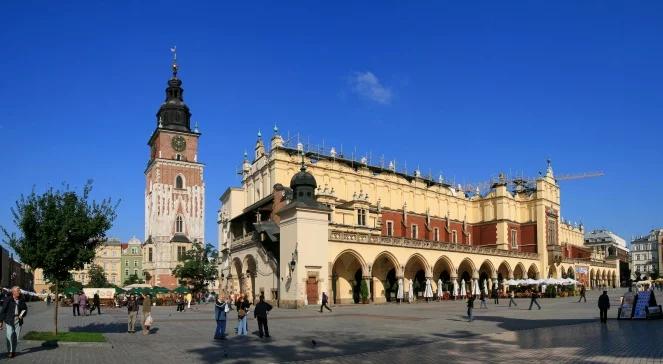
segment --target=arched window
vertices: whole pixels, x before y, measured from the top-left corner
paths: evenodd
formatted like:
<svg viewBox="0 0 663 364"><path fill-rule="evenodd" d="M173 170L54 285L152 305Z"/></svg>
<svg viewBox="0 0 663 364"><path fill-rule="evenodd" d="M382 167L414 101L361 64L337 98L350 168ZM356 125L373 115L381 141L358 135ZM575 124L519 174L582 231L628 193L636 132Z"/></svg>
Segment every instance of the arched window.
<svg viewBox="0 0 663 364"><path fill-rule="evenodd" d="M184 187L183 179L182 176L178 175L176 178L175 184L175 188L179 189L183 189Z"/></svg>
<svg viewBox="0 0 663 364"><path fill-rule="evenodd" d="M178 233L182 233L183 231L183 220L181 216L177 216L176 221L176 232Z"/></svg>

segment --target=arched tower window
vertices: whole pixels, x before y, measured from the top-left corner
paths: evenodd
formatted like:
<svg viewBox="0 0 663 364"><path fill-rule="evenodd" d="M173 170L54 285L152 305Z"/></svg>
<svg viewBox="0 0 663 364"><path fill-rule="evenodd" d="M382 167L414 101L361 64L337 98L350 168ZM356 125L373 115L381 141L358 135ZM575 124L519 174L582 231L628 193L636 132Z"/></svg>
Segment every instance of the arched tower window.
<svg viewBox="0 0 663 364"><path fill-rule="evenodd" d="M183 220L181 216L177 216L176 221L176 232L178 233L182 233L183 231Z"/></svg>
<svg viewBox="0 0 663 364"><path fill-rule="evenodd" d="M176 178L175 183L175 188L179 189L183 189L184 187L183 179L182 176L178 175Z"/></svg>

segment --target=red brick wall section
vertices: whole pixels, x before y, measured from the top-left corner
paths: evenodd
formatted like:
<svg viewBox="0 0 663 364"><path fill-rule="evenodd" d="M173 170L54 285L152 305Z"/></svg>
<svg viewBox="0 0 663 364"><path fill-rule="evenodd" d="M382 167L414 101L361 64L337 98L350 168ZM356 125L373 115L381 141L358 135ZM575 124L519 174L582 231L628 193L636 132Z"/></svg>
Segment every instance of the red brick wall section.
<svg viewBox="0 0 663 364"><path fill-rule="evenodd" d="M508 223L507 241L509 250L515 250L523 252L531 253L535 253L538 251L537 244L536 223L532 224L524 224ZM515 229L517 232L517 248L515 249L512 248L512 242L511 231Z"/></svg>
<svg viewBox="0 0 663 364"><path fill-rule="evenodd" d="M481 246L496 246L497 234L497 223L491 223L472 227L472 245Z"/></svg>
<svg viewBox="0 0 663 364"><path fill-rule="evenodd" d="M393 221L394 237L402 237L411 238L411 226L415 223L418 227L418 239L425 240L434 240L434 228L439 228L440 242L451 242L452 233L447 233L445 228L447 220L431 217L430 232L426 227L426 217L422 215L408 214L406 227L403 223L403 216L402 212L394 211L382 211L382 235L387 237L387 221ZM458 243L467 244L467 239L462 232L463 228L462 223L454 222L450 222L450 230L456 230L457 234ZM472 227L467 228L471 230Z"/></svg>
<svg viewBox="0 0 663 364"><path fill-rule="evenodd" d="M577 259L590 259L591 257L591 251L588 250L577 246L567 244L563 246L563 251L564 257L568 258Z"/></svg>

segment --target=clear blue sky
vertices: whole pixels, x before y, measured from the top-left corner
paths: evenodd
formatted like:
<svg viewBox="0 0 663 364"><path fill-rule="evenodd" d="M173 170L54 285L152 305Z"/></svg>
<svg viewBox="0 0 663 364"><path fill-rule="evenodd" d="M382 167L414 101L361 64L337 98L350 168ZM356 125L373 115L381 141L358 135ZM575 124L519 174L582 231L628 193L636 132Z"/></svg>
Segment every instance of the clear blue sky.
<svg viewBox="0 0 663 364"><path fill-rule="evenodd" d="M545 158L551 158L557 174L604 170L605 177L562 183L562 216L594 228L608 228L628 239L663 224L662 116L663 112L663 1L594 1L452 2L276 2L244 4L196 4L164 1L153 7L141 1L115 2L94 6L87 2L4 1L1 6L0 49L0 133L4 153L0 200L0 225L11 226L10 208L20 194L66 183L81 187L88 178L94 179L94 195L122 200L112 235L124 239L144 236L144 170L149 152L146 143L155 126L155 113L163 100L170 59L169 46L177 45L186 100L203 133L199 157L206 165L207 202L206 239L217 243L216 218L219 197L228 186L240 184L235 171L245 150L252 150L258 128L269 136L275 121L284 132L301 133L314 142L372 154L374 160L381 155L437 175L440 171L459 182L481 181L508 170L534 175L545 168Z"/></svg>

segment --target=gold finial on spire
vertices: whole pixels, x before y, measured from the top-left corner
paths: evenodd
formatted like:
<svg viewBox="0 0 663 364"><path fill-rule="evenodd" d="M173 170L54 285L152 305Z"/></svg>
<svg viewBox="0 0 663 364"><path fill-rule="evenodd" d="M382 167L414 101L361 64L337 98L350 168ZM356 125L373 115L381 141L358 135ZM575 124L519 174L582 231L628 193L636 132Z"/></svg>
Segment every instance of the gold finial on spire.
<svg viewBox="0 0 663 364"><path fill-rule="evenodd" d="M172 66L173 78L176 78L177 76L178 69L177 58L177 51L176 46L173 46L170 50L173 55L172 62Z"/></svg>

